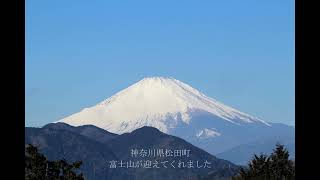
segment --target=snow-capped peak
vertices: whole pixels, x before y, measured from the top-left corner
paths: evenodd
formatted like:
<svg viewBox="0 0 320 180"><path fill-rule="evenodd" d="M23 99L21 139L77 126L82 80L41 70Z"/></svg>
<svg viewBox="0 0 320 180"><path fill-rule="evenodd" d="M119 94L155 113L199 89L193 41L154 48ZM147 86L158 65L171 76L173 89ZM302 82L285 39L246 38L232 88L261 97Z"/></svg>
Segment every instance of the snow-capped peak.
<svg viewBox="0 0 320 180"><path fill-rule="evenodd" d="M143 126L152 126L157 128L164 132L168 132L168 129L174 127L179 121L188 124L190 120L191 111L203 111L208 112L225 120L235 124L259 122L268 125L266 122L225 105L212 98L206 96L194 88L180 81L170 77L149 77L143 79L92 107L84 109L78 113L74 114L59 121L62 122L77 126L87 124L95 125L114 133L119 133L130 132Z"/></svg>

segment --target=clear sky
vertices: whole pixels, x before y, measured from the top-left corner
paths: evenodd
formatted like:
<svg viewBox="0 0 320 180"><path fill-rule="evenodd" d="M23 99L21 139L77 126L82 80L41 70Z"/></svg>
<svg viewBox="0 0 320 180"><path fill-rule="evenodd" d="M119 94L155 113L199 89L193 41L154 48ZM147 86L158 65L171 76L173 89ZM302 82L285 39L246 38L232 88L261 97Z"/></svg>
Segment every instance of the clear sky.
<svg viewBox="0 0 320 180"><path fill-rule="evenodd" d="M167 0L155 1L123 0L119 1L55 0L50 1L38 0L31 0L26 3L26 126L40 126L55 121L93 105L147 76L170 76L187 83L207 95L235 108L270 122L278 122L294 125L295 119L295 109L294 70L295 66L294 47L294 1L284 0L279 1L233 0L224 1L208 0Z"/></svg>

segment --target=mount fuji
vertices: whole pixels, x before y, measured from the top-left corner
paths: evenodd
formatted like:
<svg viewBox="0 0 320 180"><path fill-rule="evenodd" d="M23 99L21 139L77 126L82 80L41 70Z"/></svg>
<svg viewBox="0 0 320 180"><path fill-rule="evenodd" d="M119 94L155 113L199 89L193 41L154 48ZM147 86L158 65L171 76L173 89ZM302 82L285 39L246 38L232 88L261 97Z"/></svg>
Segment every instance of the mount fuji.
<svg viewBox="0 0 320 180"><path fill-rule="evenodd" d="M106 130L110 132L118 134L129 133L144 126L149 126L154 127L165 133L180 137L201 148L212 154L222 153L240 145L244 145L261 140L270 139L281 142L288 139L294 139L294 127L282 124L268 122L235 109L205 95L189 85L173 78L161 77L149 77L143 79L123 90L95 105L91 107L85 108L79 112L71 115L56 122L63 122L74 126L89 125L93 125Z"/></svg>

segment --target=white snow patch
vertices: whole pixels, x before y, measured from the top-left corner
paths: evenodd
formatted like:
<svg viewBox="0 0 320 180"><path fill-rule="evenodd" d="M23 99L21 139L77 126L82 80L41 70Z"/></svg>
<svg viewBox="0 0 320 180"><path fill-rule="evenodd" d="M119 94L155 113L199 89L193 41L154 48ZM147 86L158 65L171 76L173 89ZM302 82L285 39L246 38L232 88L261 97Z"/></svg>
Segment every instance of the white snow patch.
<svg viewBox="0 0 320 180"><path fill-rule="evenodd" d="M198 132L196 135L198 138L202 139L207 138L211 138L219 136L221 136L221 133L218 132L213 129L215 128L210 129L207 128L203 129L199 131Z"/></svg>

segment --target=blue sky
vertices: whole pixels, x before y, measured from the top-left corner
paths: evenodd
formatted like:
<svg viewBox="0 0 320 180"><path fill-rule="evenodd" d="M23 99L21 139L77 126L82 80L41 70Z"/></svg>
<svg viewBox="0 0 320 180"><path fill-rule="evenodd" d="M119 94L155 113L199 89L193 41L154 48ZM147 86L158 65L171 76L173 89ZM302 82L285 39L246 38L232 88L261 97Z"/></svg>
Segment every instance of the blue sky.
<svg viewBox="0 0 320 180"><path fill-rule="evenodd" d="M272 122L278 122L294 125L295 120L294 77L295 60L294 53L294 1L283 0L279 1L272 0L266 1L242 0L216 1L208 0L196 1L186 0L174 1L170 0L154 1L98 1L70 0L66 1L58 0L53 1L33 0L26 3L26 126L40 126L57 120L80 110L93 105L147 76L170 76L189 84L207 95L242 111L259 117L264 120Z"/></svg>

